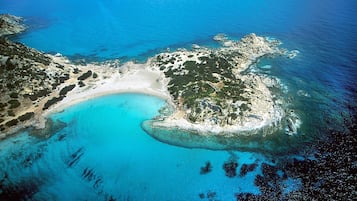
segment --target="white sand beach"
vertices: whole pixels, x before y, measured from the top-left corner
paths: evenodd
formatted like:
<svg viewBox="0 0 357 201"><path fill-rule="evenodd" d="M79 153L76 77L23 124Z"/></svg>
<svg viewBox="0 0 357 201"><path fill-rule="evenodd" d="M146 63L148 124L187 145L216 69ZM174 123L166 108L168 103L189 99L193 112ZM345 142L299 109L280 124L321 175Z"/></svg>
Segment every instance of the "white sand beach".
<svg viewBox="0 0 357 201"><path fill-rule="evenodd" d="M38 111L37 114L38 117L35 123L37 128L42 128L45 126L45 122L49 115L63 110L68 107L87 100L107 95L123 93L140 93L159 97L169 102L170 96L166 86L167 82L162 72L157 69L150 68L149 61L144 64L138 64L131 62L123 64L119 69L103 65L89 64L85 66L77 66L83 71L91 70L97 74L98 78L88 81L85 87L76 87L66 95L64 99L58 102L45 111ZM73 69L73 65L68 62L64 57L53 57L54 61ZM76 77L71 77L65 84L67 85L76 84L78 81ZM56 94L52 94L52 98L56 96Z"/></svg>

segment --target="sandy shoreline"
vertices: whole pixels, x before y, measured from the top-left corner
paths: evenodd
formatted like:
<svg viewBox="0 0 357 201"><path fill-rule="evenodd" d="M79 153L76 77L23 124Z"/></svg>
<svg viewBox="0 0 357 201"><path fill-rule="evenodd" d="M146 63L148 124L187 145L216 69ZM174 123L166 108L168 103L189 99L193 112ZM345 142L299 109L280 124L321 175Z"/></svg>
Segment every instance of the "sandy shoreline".
<svg viewBox="0 0 357 201"><path fill-rule="evenodd" d="M4 133L0 133L0 140L18 132L29 127L37 129L42 129L46 127L46 122L50 115L61 111L73 105L95 98L112 94L129 93L136 93L145 94L158 97L169 102L171 101L169 93L167 89L167 80L164 74L159 70L154 68L150 68L150 60L144 64L137 64L132 62L128 62L124 64L119 68L110 67L109 64L105 64L101 65L97 64L89 64L82 66L72 64L67 58L60 56L47 55L52 59L52 65L62 65L64 69L71 71L77 69L81 72L92 71L98 76L94 80L92 77L84 81L86 86L80 87L78 77L83 74L80 73L76 74L71 73L70 78L60 85L57 90L52 91L48 96L42 98L23 109L21 115L32 111L34 114L34 118L10 128ZM50 100L59 96L60 90L58 90L70 85L74 85L75 87L65 95L63 99L50 106L48 109L43 110L45 104Z"/></svg>
<svg viewBox="0 0 357 201"><path fill-rule="evenodd" d="M95 98L108 95L124 93L137 93L155 96L167 101L170 101L170 96L166 86L167 82L162 72L156 69L150 68L149 60L146 64L137 64L130 62L123 64L120 69L107 66L102 66L91 64L79 67L83 70L90 70L98 74L97 80L91 81L84 88L76 87L67 94L65 98L40 114L35 123L35 127L42 128L45 126L46 119L52 114L63 110L73 105ZM52 57L55 61L65 66L67 62L63 57ZM67 85L76 83L77 79L73 79L66 82Z"/></svg>

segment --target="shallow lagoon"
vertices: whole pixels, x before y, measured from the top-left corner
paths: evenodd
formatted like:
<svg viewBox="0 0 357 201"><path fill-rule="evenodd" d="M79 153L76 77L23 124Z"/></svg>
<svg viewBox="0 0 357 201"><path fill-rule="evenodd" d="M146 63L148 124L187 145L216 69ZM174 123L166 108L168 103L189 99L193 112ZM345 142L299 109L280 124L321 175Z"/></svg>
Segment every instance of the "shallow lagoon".
<svg viewBox="0 0 357 201"><path fill-rule="evenodd" d="M110 200L110 197L120 200L202 200L199 195L204 195L206 199L235 200L235 193L244 192L259 193L259 189L254 185L255 175L261 173L260 166L262 162L271 163L262 155L255 153L231 151L217 151L195 148L191 149L168 145L152 138L141 129L140 124L144 121L158 115L158 110L166 103L160 99L151 96L135 94L120 94L93 99L71 107L51 117L55 121L63 121L68 125L48 139L44 139L32 136L25 132L1 142L0 147L1 154L0 163L2 168L0 176L4 179L6 174L8 178L4 183L14 188L13 197L22 193L15 190L29 188L34 191L33 198L37 200ZM231 178L226 176L222 164L231 160L238 162L237 176ZM239 177L239 171L243 164L254 164L258 165L253 172L248 172L245 176ZM201 168L209 161L212 166L211 172L201 174ZM207 198L208 194L212 199Z"/></svg>

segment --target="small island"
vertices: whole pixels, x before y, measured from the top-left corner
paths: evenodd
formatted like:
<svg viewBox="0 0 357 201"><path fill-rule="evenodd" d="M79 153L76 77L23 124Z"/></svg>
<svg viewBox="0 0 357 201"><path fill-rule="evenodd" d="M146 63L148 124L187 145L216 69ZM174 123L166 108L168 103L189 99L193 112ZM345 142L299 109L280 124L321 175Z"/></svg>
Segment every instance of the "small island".
<svg viewBox="0 0 357 201"><path fill-rule="evenodd" d="M192 131L200 135L243 136L258 134L267 135L272 133L286 124L289 133L295 133L299 122L297 117L290 117L282 123L283 117L287 115L282 106L282 100L273 94L272 90L282 87L278 79L249 71L249 67L264 56L285 55L289 57L295 52L289 52L279 47L280 41L250 34L237 41L231 40L222 33L213 38L222 45L218 48L209 48L193 45L191 50L181 49L171 52L165 52L148 59L146 63L140 64L132 62L121 63L117 60L95 63L75 64L60 54L52 55L43 53L19 43L12 42L4 36L24 31L21 19L10 15L0 15L1 28L6 27L6 34L3 30L0 39L0 89L1 93L0 102L0 138L4 138L22 129L31 127L35 129L45 128L48 115L62 110L69 106L88 99L105 95L119 93L144 93L160 97L167 101L167 106L161 110L161 114L153 120L146 122L151 128L170 129L174 128L185 131ZM150 129L144 129L156 138L155 133L150 133Z"/></svg>

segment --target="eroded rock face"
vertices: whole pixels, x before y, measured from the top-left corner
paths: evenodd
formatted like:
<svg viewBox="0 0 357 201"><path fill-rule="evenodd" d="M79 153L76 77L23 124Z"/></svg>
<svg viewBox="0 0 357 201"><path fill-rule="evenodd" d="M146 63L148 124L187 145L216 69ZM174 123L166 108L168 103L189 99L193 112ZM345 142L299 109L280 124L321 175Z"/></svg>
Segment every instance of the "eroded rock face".
<svg viewBox="0 0 357 201"><path fill-rule="evenodd" d="M2 36L11 35L15 34L20 33L26 30L26 26L22 24L23 20L23 18L7 14L0 14L0 37Z"/></svg>

